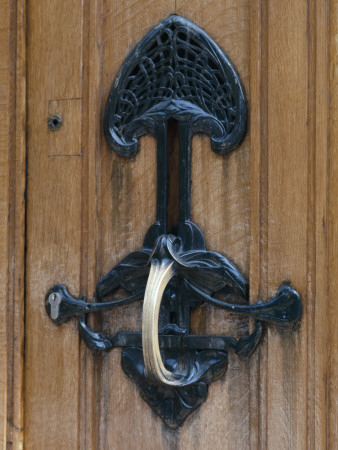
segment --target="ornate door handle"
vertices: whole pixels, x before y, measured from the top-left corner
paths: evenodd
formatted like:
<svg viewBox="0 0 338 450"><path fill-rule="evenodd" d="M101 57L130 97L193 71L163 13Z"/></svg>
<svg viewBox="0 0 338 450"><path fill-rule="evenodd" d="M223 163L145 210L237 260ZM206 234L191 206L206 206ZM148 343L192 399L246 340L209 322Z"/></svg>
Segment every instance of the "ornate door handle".
<svg viewBox="0 0 338 450"><path fill-rule="evenodd" d="M199 227L191 221L191 141L193 133L204 133L210 135L212 151L225 155L236 147L243 138L246 127L246 102L240 80L229 60L214 42L199 28L188 20L175 15L165 20L147 34L128 56L114 82L107 101L104 119L104 131L108 143L120 156L129 157L137 154L139 137L150 132L157 139L157 194L156 221L148 230L141 250L131 253L97 284L97 303L71 297L64 285L56 285L46 294L46 309L51 319L57 324L62 324L72 317L78 316L80 333L90 351L97 352L119 346L124 348L122 355L122 365L125 372L139 387L143 398L170 427L175 428L205 400L209 384L220 378L226 372L228 351L233 351L242 359L249 357L260 342L263 320L282 328L290 328L299 320L301 313L300 295L288 285L281 286L276 297L264 303L248 304L248 282L233 263L220 254L206 250L203 234ZM190 334L190 310L204 301L220 308L255 319L255 328L249 336L238 339L228 336L202 336ZM144 299L143 310L142 333L119 332L112 336L92 331L85 323L86 313L111 309ZM179 140L179 191L178 222L176 230L167 230L168 168L168 119L177 120ZM126 299L101 302L121 286L130 294ZM215 298L216 293L232 298L233 303Z"/></svg>

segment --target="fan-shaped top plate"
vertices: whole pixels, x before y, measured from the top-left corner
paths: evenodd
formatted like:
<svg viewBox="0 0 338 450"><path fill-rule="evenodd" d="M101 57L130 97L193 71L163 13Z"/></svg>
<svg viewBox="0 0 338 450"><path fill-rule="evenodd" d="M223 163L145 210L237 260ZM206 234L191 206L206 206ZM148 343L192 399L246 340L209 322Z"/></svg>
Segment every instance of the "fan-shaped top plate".
<svg viewBox="0 0 338 450"><path fill-rule="evenodd" d="M166 19L153 29L136 45L123 64L113 84L107 102L104 120L105 135L109 145L121 156L131 156L137 152L138 137L152 132L171 117L185 122L192 127L192 131L205 133L211 136L212 150L218 153L226 153L236 146L244 135L246 124L246 105L244 93L238 75L227 57L206 33L187 19L174 15Z"/></svg>

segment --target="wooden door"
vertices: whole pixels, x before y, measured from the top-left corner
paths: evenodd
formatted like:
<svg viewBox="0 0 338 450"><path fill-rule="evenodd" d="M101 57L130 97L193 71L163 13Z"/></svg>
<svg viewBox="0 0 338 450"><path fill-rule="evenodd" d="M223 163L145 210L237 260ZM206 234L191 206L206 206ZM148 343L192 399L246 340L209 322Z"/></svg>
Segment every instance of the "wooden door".
<svg viewBox="0 0 338 450"><path fill-rule="evenodd" d="M57 1L19 0L15 2L0 1L0 81L0 146L0 246L1 295L0 438L3 448L50 449L244 449L249 448L272 449L335 448L338 439L337 414L338 333L335 324L338 312L335 295L338 276L337 250L338 192L337 118L338 98L338 1L321 0L159 1L137 0ZM251 301L273 297L282 281L289 279L302 296L303 314L299 327L288 333L266 326L263 342L250 360L242 362L230 354L227 376L210 386L207 401L176 430L168 429L141 398L138 389L122 371L120 348L94 356L79 338L76 321L57 328L47 316L43 296L53 284L63 282L74 296L93 297L96 282L127 254L141 247L144 234L155 218L156 176L155 141L149 136L142 138L140 151L134 159L124 160L109 150L102 133L103 112L108 93L119 68L132 48L150 29L174 12L191 20L208 33L230 58L242 79L248 102L249 122L246 136L240 147L225 158L211 152L209 138L197 136L193 138L192 193L193 219L204 231L208 248L224 254L237 263L250 282ZM251 324L246 320L204 305L196 310L191 321L194 333L246 335ZM142 304L104 314L91 322L102 331L140 330ZM63 117L63 125L56 133L47 128L47 118L55 112Z"/></svg>

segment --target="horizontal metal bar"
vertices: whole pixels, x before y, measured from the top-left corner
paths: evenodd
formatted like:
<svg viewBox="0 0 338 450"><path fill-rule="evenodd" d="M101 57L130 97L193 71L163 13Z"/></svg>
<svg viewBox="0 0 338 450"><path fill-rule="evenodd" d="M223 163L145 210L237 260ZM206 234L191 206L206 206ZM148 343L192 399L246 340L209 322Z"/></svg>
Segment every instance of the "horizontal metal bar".
<svg viewBox="0 0 338 450"><path fill-rule="evenodd" d="M173 335L159 335L159 339L160 347L164 349L196 350L225 350L223 351L231 350L235 350L237 345L237 341L235 338L228 336L210 336L188 335L181 336ZM142 347L142 334L138 332L119 332L108 338L112 345L112 347Z"/></svg>

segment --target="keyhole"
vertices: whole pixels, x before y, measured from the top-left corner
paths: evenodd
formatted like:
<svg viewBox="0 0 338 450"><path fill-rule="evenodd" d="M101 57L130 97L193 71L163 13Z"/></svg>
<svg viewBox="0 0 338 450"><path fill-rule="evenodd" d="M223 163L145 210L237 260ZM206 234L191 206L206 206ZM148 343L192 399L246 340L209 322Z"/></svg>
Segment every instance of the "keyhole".
<svg viewBox="0 0 338 450"><path fill-rule="evenodd" d="M53 292L49 295L48 300L49 305L50 303L50 317L54 320L58 319L59 313L59 307L62 300L61 294Z"/></svg>

